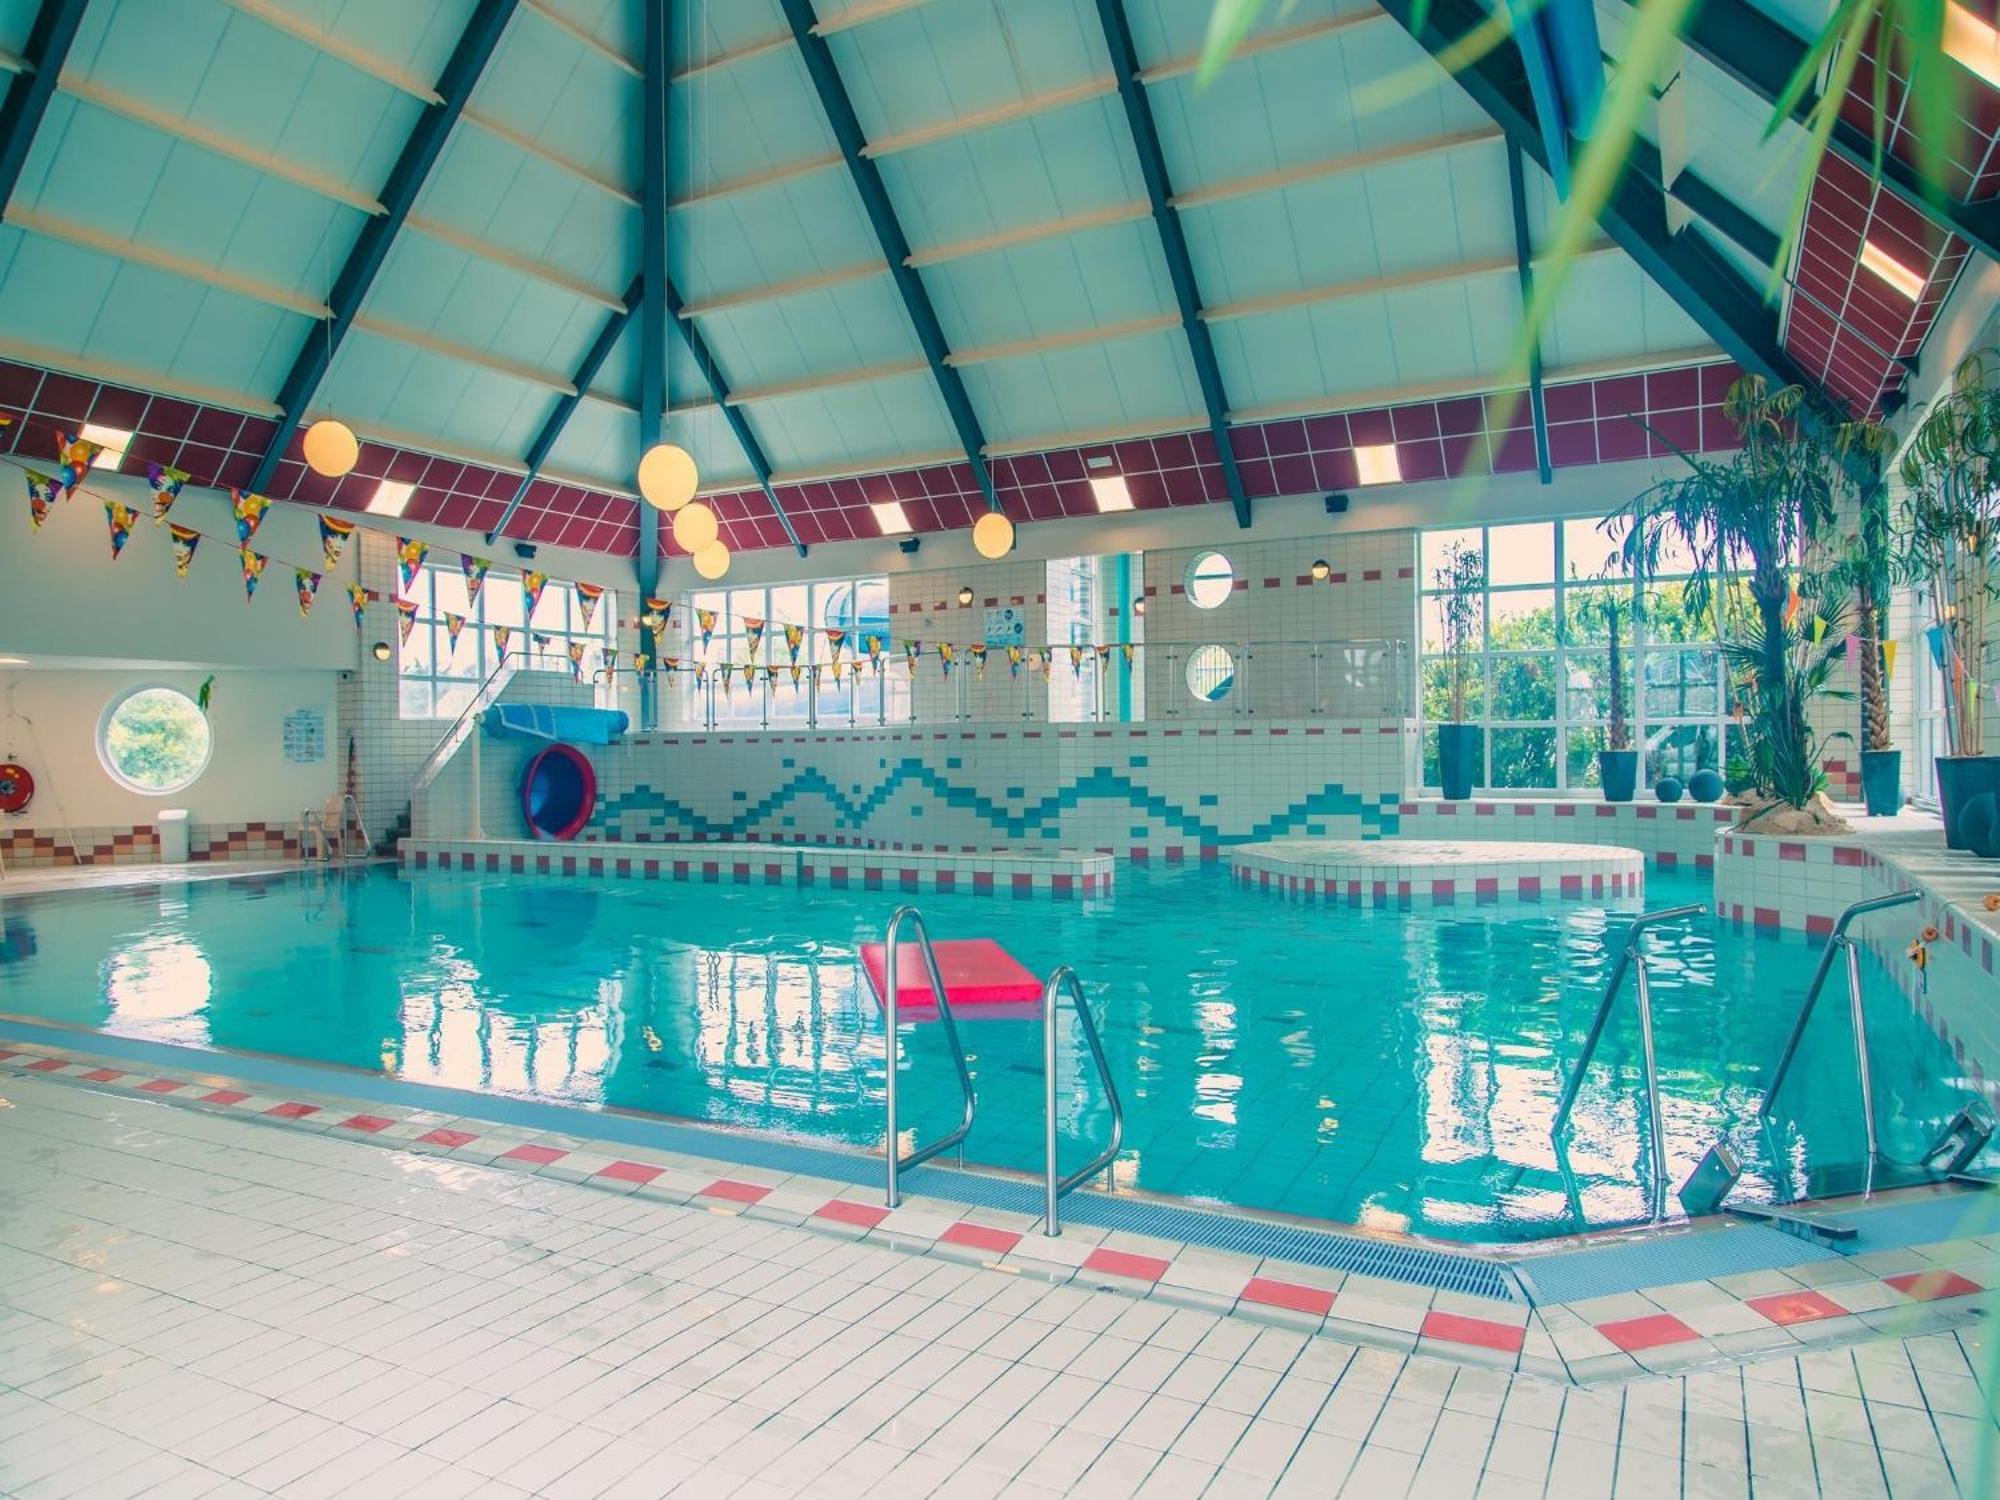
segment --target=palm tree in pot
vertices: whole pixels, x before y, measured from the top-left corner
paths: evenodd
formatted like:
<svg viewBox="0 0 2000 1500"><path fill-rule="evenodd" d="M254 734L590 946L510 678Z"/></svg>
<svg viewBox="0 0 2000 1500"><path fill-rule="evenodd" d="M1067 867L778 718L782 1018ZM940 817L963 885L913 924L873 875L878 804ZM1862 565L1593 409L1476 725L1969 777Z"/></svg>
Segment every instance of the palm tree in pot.
<svg viewBox="0 0 2000 1500"><path fill-rule="evenodd" d="M1804 390L1793 385L1773 390L1761 375L1736 380L1725 396L1724 413L1741 435L1741 447L1723 459L1677 452L1687 471L1654 485L1634 500L1624 543L1625 561L1642 584L1657 576L1662 555L1676 551L1690 559L1684 597L1692 611L1712 614L1723 638L1733 596L1746 600L1750 623L1727 649L1742 695L1749 797L1741 823L1753 831L1834 832L1846 827L1823 797L1824 775L1815 758L1818 744L1805 710L1813 689L1826 687L1824 673L1801 674L1821 653L1800 651L1795 621L1814 635L1809 645L1819 648L1834 621L1805 610L1792 580L1808 546L1832 524L1834 495L1829 449L1806 410Z"/></svg>
<svg viewBox="0 0 2000 1500"><path fill-rule="evenodd" d="M1440 636L1446 676L1447 719L1438 725L1440 783L1443 797L1457 801L1469 797L1484 765L1483 731L1479 725L1466 722L1469 681L1479 667L1474 658L1486 580L1482 550L1456 543L1448 547L1434 575L1440 613Z"/></svg>
<svg viewBox="0 0 2000 1500"><path fill-rule="evenodd" d="M1862 792L1870 816L1890 816L1901 810L1901 750L1894 747L1883 655L1893 577L1893 549L1887 489L1882 462L1894 439L1879 421L1845 423L1835 433L1836 480L1857 516L1857 530L1814 591L1824 598L1851 598L1854 630L1848 641L1855 654L1860 704Z"/></svg>
<svg viewBox="0 0 2000 1500"><path fill-rule="evenodd" d="M1908 493L1899 512L1897 574L1923 591L1933 619L1928 635L1931 657L1942 675L1947 753L1937 758L1936 769L1946 842L1952 848L2000 852L2000 755L1984 754L1984 710L1994 691L1992 602L2000 593L2000 399L1988 382L1998 355L1990 352L1969 357L1911 435L1900 469Z"/></svg>
<svg viewBox="0 0 2000 1500"><path fill-rule="evenodd" d="M1639 754L1632 746L1627 707L1627 682L1624 626L1638 614L1632 601L1619 597L1625 591L1623 585L1585 591L1575 612L1578 623L1602 630L1606 642L1605 685L1608 700L1605 712L1605 745L1597 753L1600 782L1606 802L1630 802L1635 795Z"/></svg>

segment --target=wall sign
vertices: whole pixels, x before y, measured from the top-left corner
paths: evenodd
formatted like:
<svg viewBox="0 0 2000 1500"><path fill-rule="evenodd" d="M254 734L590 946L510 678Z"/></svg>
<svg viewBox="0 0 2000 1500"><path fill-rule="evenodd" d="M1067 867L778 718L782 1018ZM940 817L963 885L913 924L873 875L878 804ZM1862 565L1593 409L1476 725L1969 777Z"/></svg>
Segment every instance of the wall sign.
<svg viewBox="0 0 2000 1500"><path fill-rule="evenodd" d="M1025 646L1026 619L1024 608L1012 605L985 609L984 614L984 643L990 647Z"/></svg>
<svg viewBox="0 0 2000 1500"><path fill-rule="evenodd" d="M310 708L298 708L286 714L282 722L283 756L286 763L300 765L323 763L326 759L326 729L324 711Z"/></svg>

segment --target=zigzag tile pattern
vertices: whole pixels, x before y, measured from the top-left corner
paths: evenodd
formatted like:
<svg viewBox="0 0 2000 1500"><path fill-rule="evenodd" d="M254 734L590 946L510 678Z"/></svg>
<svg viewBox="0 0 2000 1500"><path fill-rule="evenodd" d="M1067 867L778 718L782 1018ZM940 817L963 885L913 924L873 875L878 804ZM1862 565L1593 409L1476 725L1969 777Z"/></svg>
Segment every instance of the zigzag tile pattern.
<svg viewBox="0 0 2000 1500"><path fill-rule="evenodd" d="M817 768L804 768L776 790L720 821L649 785L640 784L602 803L592 829L614 835L630 835L639 820L675 827L694 839L710 840L770 836L769 819L806 798L817 797L832 809L834 829L865 835L871 822L897 793L913 787L927 791L946 807L971 815L1007 838L1023 838L1060 825L1063 815L1091 802L1121 804L1204 846L1262 840L1301 830L1309 819L1348 817L1358 821L1364 837L1391 837L1398 831L1400 798L1387 792L1371 799L1334 781L1261 819L1246 830L1230 831L1107 766L1096 767L1057 791L1010 808L1006 802L950 780L919 758L905 757L864 796L851 797Z"/></svg>

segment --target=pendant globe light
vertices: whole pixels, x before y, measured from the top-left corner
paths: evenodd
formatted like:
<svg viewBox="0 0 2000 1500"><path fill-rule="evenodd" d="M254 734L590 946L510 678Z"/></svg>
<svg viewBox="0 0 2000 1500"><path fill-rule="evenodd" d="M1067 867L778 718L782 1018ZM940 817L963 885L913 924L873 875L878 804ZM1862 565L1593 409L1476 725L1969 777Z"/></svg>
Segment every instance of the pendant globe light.
<svg viewBox="0 0 2000 1500"><path fill-rule="evenodd" d="M685 505L673 514L672 533L675 543L690 554L697 553L716 541L719 533L719 525L713 510L702 502L693 502Z"/></svg>
<svg viewBox="0 0 2000 1500"><path fill-rule="evenodd" d="M677 513L693 499L699 483L697 466L691 454L679 445L664 442L653 445L643 454L638 467L638 486L644 501L666 513Z"/></svg>
<svg viewBox="0 0 2000 1500"><path fill-rule="evenodd" d="M972 539L975 550L980 556L989 560L998 560L1012 550L1015 542L1015 526L1002 511L991 510L977 518L972 528Z"/></svg>
<svg viewBox="0 0 2000 1500"><path fill-rule="evenodd" d="M303 438L303 452L307 465L317 474L330 478L340 478L351 472L357 464L359 455L358 442L353 432L342 422L330 418L316 421L309 425Z"/></svg>
<svg viewBox="0 0 2000 1500"><path fill-rule="evenodd" d="M692 559L693 565L698 575L706 581L720 580L728 571L731 560L730 550L719 539L695 552Z"/></svg>

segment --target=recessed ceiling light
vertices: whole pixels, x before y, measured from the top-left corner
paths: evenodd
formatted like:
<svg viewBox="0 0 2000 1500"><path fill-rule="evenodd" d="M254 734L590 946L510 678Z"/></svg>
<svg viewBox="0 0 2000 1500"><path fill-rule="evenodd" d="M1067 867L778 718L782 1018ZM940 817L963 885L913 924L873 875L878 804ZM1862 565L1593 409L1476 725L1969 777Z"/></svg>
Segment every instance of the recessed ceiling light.
<svg viewBox="0 0 2000 1500"><path fill-rule="evenodd" d="M2000 30L1959 3L1948 3L1945 7L1942 48L1945 54L1957 61L1992 86L2000 89Z"/></svg>
<svg viewBox="0 0 2000 1500"><path fill-rule="evenodd" d="M1390 443L1377 445L1360 445L1354 449L1360 485L1370 485L1396 483L1401 481L1400 465L1396 445Z"/></svg>
<svg viewBox="0 0 2000 1500"><path fill-rule="evenodd" d="M92 469L115 471L120 468L133 435L132 431L115 429L100 424L86 423L80 429L80 438L100 445L102 450L93 461Z"/></svg>
<svg viewBox="0 0 2000 1500"><path fill-rule="evenodd" d="M1089 479L1089 483L1099 512L1128 511L1135 508L1125 478L1119 474L1106 477Z"/></svg>
<svg viewBox="0 0 2000 1500"><path fill-rule="evenodd" d="M398 518L403 515L414 492L415 484L384 480L379 483L375 492L365 507L368 513Z"/></svg>
<svg viewBox="0 0 2000 1500"><path fill-rule="evenodd" d="M872 502L869 507L875 518L881 533L885 536L910 533L912 527L900 501Z"/></svg>
<svg viewBox="0 0 2000 1500"><path fill-rule="evenodd" d="M1901 294L1915 302L1921 297L1925 286L1925 278L1888 254L1871 241L1864 241L1860 256L1860 264Z"/></svg>

